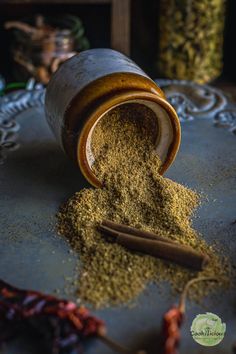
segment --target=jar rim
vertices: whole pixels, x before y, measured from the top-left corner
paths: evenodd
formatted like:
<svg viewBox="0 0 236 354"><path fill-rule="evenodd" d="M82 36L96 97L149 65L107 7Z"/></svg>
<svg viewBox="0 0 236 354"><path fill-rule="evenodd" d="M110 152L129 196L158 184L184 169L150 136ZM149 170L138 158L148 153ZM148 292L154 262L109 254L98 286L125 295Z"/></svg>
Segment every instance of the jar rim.
<svg viewBox="0 0 236 354"><path fill-rule="evenodd" d="M118 93L109 98L93 111L85 123L78 139L77 144L77 150L76 157L82 173L89 183L95 187L102 187L101 183L94 173L88 160L87 147L87 143L92 130L99 119L111 110L120 105L131 103L139 103L139 101L148 102L158 105L168 116L172 129L173 138L166 152L166 157L161 166L159 172L162 175L173 162L177 154L180 145L181 137L181 129L179 119L174 109L164 98L149 92L133 91Z"/></svg>

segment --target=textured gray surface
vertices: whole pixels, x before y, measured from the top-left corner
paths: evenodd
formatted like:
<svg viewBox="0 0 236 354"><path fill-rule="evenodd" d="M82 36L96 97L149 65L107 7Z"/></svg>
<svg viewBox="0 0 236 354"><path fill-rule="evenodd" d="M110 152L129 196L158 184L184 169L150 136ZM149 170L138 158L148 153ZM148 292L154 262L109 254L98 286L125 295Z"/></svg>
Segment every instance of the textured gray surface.
<svg viewBox="0 0 236 354"><path fill-rule="evenodd" d="M68 284L65 278L73 276L78 256L69 253L70 248L63 238L58 236L55 231L55 214L60 204L86 184L79 172L61 152L47 126L44 116L43 109L39 107L30 109L15 118L20 126L17 140L20 148L9 153L7 159L1 167L0 178L0 190L1 198L0 277L20 287L29 288L51 293L59 288L61 296L65 295L65 288ZM226 129L213 126L212 119L200 119L182 123L182 144L177 159L166 175L175 180L204 192L209 196L209 201L202 205L194 222L195 226L209 242L218 241L235 264L236 239L236 224L231 224L236 218L236 137ZM188 303L187 318L183 328L181 354L214 353L230 353L232 344L236 338L236 296L235 288L210 297L201 305ZM171 293L167 284L161 294L156 287L152 286L138 299L135 308L109 308L96 313L106 321L112 337L129 346L149 348L148 354L158 353L157 345L162 316L164 311L178 299ZM195 315L208 311L219 315L227 326L225 339L216 347L204 348L194 342L190 334L190 326ZM19 341L8 348L3 349L1 353L34 354L43 353L39 346L29 342ZM113 352L94 341L85 352L89 354L110 354ZM73 298L73 292L68 296Z"/></svg>

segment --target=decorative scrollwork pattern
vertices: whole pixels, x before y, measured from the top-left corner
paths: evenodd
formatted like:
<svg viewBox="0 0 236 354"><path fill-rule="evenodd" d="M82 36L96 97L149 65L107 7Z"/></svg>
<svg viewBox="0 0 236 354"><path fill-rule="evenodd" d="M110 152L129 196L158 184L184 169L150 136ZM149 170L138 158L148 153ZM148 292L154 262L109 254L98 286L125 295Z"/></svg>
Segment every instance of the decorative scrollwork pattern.
<svg viewBox="0 0 236 354"><path fill-rule="evenodd" d="M234 133L236 136L236 109L234 109L226 108L226 109L219 111L214 118L214 122L216 126L220 127L224 127L228 128L230 132Z"/></svg>
<svg viewBox="0 0 236 354"><path fill-rule="evenodd" d="M7 156L7 152L10 151L14 150L18 148L19 144L15 141L16 135L20 127L18 123L14 121L9 121L5 120L0 123L0 164L2 164L5 160Z"/></svg>
<svg viewBox="0 0 236 354"><path fill-rule="evenodd" d="M20 90L12 92L0 97L0 164L2 164L6 159L8 152L15 150L20 146L16 141L17 137L17 133L20 128L19 124L15 119L18 114L32 107L38 106L42 106L44 103L44 88L39 84L35 84L35 81L31 79L28 82L25 90Z"/></svg>
<svg viewBox="0 0 236 354"><path fill-rule="evenodd" d="M187 81L181 80L177 80L157 79L156 83L163 89L170 104L174 106L179 117L181 122L189 121L193 121L196 117L205 118L213 118L217 112L221 110L225 107L227 103L227 99L221 91L209 86L205 85L200 85Z"/></svg>

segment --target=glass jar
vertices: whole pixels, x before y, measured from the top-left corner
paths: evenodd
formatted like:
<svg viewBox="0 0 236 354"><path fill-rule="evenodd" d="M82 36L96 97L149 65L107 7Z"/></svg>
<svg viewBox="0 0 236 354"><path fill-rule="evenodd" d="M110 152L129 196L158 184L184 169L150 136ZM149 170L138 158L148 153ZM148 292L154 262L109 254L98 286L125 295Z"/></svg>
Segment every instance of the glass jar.
<svg viewBox="0 0 236 354"><path fill-rule="evenodd" d="M94 161L91 145L92 132L97 123L107 112L120 105L132 103L144 105L153 111L157 120L156 145L156 151L162 162L159 173L164 173L176 156L180 142L180 126L178 117L173 107L169 104L160 88L131 60L119 52L109 49L92 49L80 53L65 62L52 77L46 90L45 109L48 122L62 147L70 158L77 164L88 181L95 186L100 186L100 182L93 172L92 166Z"/></svg>
<svg viewBox="0 0 236 354"><path fill-rule="evenodd" d="M206 83L218 77L221 73L223 65L223 36L225 13L225 0L160 0L159 37L159 49L158 68L160 73L164 76L173 79L191 80L201 84Z"/></svg>

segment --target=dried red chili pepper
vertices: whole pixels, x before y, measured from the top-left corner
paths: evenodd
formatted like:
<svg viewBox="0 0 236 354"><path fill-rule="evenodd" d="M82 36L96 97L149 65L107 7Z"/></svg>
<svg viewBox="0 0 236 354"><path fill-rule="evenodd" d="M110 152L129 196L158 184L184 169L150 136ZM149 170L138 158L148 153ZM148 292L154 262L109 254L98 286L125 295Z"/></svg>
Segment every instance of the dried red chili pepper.
<svg viewBox="0 0 236 354"><path fill-rule="evenodd" d="M177 306L173 306L166 312L163 318L163 329L164 349L163 354L178 354L177 350L179 345L180 339L180 330L183 320L183 314Z"/></svg>
<svg viewBox="0 0 236 354"><path fill-rule="evenodd" d="M30 326L36 328L38 323L46 320L50 330L52 331L52 353L59 353L64 349L73 349L78 348L78 353L82 340L86 338L98 336L99 331L104 331L105 326L103 322L95 317L91 316L88 310L82 307L77 307L73 302L57 299L55 296L45 295L35 291L20 290L0 280L0 343L16 334L21 330L22 325Z"/></svg>
<svg viewBox="0 0 236 354"><path fill-rule="evenodd" d="M162 344L163 342L162 350L162 354L178 354L178 348L180 343L181 333L181 327L184 321L185 307L186 299L189 288L195 283L199 281L204 281L208 280L217 281L217 278L209 277L198 277L200 278L195 278L189 281L186 285L183 291L178 305L172 306L165 314L163 318L162 333Z"/></svg>
<svg viewBox="0 0 236 354"><path fill-rule="evenodd" d="M51 353L56 354L73 351L80 354L82 348L81 343L88 338L96 337L101 339L107 344L120 353L131 353L133 352L121 346L105 336L106 329L103 321L91 315L85 307L77 307L76 304L70 301L59 299L50 295L46 295L36 291L23 290L13 287L0 279L0 345L4 342L20 333L25 328L32 328L41 331L48 324L48 329L47 333L52 333L52 346Z"/></svg>

